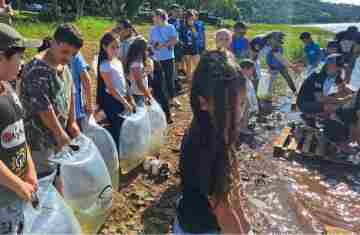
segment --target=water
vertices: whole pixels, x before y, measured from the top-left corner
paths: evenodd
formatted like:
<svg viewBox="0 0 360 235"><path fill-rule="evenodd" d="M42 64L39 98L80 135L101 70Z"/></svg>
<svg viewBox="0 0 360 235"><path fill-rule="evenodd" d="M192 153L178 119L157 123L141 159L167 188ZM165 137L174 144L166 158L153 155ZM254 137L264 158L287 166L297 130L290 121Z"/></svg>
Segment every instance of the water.
<svg viewBox="0 0 360 235"><path fill-rule="evenodd" d="M281 129L287 125L286 118L290 111L289 107L290 97L284 97L279 99L275 110L267 123L258 123L256 130L258 134L256 151L247 148L239 150L239 158L238 177L240 181L235 185L239 185L237 191L246 194L243 205L244 210L254 228L262 234L277 233L302 234L320 234L327 230L333 233L344 230L356 233L360 233L360 169L356 166L332 163L317 159L311 159L301 156L296 156L290 160L272 158L272 146L269 141L279 135Z"/></svg>
<svg viewBox="0 0 360 235"><path fill-rule="evenodd" d="M298 26L302 26L315 27L320 28L325 30L330 31L334 33L338 33L338 32L346 30L349 26L357 26L360 30L360 23L337 23L335 24L314 24L300 25L296 25L296 27Z"/></svg>

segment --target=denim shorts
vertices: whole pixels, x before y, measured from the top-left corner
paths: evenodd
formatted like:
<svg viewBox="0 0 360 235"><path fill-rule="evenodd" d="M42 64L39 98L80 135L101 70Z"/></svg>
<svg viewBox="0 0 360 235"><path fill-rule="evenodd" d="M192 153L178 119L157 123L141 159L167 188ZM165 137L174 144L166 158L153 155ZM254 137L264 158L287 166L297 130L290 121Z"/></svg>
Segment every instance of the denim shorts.
<svg viewBox="0 0 360 235"><path fill-rule="evenodd" d="M13 235L18 234L22 234L23 229L24 225L24 217L23 206L23 202L19 200L16 200L16 201L5 207L0 208L0 234L8 234Z"/></svg>

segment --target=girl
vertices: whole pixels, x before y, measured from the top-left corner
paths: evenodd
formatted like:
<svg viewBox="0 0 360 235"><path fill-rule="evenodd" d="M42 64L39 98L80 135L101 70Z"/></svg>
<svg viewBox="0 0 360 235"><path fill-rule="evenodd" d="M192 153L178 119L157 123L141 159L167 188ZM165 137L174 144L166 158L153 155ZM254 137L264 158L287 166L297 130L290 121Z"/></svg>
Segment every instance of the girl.
<svg viewBox="0 0 360 235"><path fill-rule="evenodd" d="M216 49L220 51L225 51L229 54L232 54L230 50L232 41L232 33L230 30L226 29L219 29L215 34Z"/></svg>
<svg viewBox="0 0 360 235"><path fill-rule="evenodd" d="M118 116L126 110L130 112L134 112L134 105L128 99L127 85L122 64L117 57L118 49L119 49L118 42L114 35L111 33L106 33L100 41L100 51L98 59L98 82L97 95L98 99L97 101L100 109L103 109L107 117L111 124L110 132L114 139L116 144L119 145L119 136L123 118Z"/></svg>
<svg viewBox="0 0 360 235"><path fill-rule="evenodd" d="M138 33L129 20L122 20L118 22L117 27L113 30L120 38L119 48L119 52L118 56L120 60L121 60L124 64L127 57L128 51L132 42L133 42L138 35Z"/></svg>
<svg viewBox="0 0 360 235"><path fill-rule="evenodd" d="M148 74L152 73L153 67L151 61L148 57L148 45L146 40L142 38L136 38L130 47L127 58L126 62L125 71L131 84L130 91L134 98L137 105L141 107L145 105L145 103L149 103L152 97L148 87Z"/></svg>
<svg viewBox="0 0 360 235"><path fill-rule="evenodd" d="M184 57L186 68L186 75L188 80L190 81L192 77L193 71L196 67L200 58L199 54L200 54L198 45L198 41L199 33L196 28L194 23L195 17L195 16L191 10L188 10L185 15L184 22L184 24L180 31L180 40L183 44L184 48Z"/></svg>

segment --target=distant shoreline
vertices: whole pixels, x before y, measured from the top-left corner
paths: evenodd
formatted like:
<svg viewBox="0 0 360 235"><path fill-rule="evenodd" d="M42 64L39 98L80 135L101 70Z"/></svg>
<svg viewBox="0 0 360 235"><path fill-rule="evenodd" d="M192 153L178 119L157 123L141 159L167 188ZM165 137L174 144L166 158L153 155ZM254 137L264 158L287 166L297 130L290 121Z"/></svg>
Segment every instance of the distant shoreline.
<svg viewBox="0 0 360 235"><path fill-rule="evenodd" d="M313 27L320 28L324 30L331 31L329 32L337 33L341 31L345 30L350 26L354 25L360 28L360 24L359 22L357 23L337 23L321 24L323 23L315 24L307 24L297 25L293 25L293 27Z"/></svg>

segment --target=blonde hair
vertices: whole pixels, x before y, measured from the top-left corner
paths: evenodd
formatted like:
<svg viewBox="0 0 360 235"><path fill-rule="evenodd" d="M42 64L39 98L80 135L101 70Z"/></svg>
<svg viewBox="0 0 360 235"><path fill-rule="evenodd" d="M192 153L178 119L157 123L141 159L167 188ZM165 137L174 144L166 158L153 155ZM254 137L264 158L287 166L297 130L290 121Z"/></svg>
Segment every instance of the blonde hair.
<svg viewBox="0 0 360 235"><path fill-rule="evenodd" d="M220 36L225 36L229 38L229 45L231 45L232 41L233 34L232 31L229 30L225 28L221 28L223 29L219 29L217 32L216 30L215 37L216 42L217 40ZM222 48L218 48L216 49L220 49ZM231 48L227 48L225 49L229 49ZM217 44L216 46L218 46Z"/></svg>

